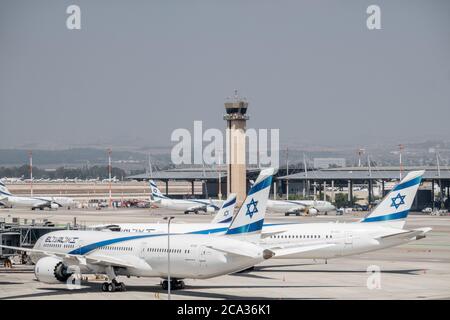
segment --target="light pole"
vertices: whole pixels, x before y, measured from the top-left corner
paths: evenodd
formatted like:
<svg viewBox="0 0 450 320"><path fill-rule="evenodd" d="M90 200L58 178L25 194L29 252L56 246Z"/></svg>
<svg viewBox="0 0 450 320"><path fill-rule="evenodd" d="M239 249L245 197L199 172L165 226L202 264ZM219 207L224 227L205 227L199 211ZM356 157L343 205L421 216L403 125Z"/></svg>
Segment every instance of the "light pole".
<svg viewBox="0 0 450 320"><path fill-rule="evenodd" d="M33 197L33 168L32 155L32 151L29 151L29 161L30 179L30 196Z"/></svg>
<svg viewBox="0 0 450 320"><path fill-rule="evenodd" d="M168 217L164 217L163 219L168 221L167 237L168 241L168 300L172 299L171 298L170 294L171 290L171 286L170 269L170 224L171 220L175 218L176 217L170 216Z"/></svg>
<svg viewBox="0 0 450 320"><path fill-rule="evenodd" d="M402 179L403 166L402 159L402 151L404 150L404 146L403 144L399 144L399 159L400 169L399 167L400 175L400 182Z"/></svg>
<svg viewBox="0 0 450 320"><path fill-rule="evenodd" d="M112 192L111 187L112 189L111 182L112 178L111 177L112 173L111 158L111 149L108 149L108 163L109 181L109 208L113 207L112 206Z"/></svg>

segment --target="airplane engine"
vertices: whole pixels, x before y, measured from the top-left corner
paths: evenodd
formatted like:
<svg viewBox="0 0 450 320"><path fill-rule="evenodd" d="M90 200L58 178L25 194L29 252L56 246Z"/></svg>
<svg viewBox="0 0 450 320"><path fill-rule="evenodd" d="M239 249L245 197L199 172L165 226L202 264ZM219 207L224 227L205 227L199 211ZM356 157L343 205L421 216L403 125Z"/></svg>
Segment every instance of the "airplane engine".
<svg viewBox="0 0 450 320"><path fill-rule="evenodd" d="M314 208L309 208L308 210L308 214L310 215L314 215L318 214L318 210Z"/></svg>
<svg viewBox="0 0 450 320"><path fill-rule="evenodd" d="M213 213L215 212L215 209L213 207L209 206L207 206L206 210L208 211L206 212Z"/></svg>
<svg viewBox="0 0 450 320"><path fill-rule="evenodd" d="M39 259L35 266L35 270L34 270L36 278L41 282L48 283L57 283L64 282L73 274L68 272L68 267L59 259L52 257L46 257Z"/></svg>
<svg viewBox="0 0 450 320"><path fill-rule="evenodd" d="M56 203L51 203L50 206L51 209L58 209L60 206Z"/></svg>

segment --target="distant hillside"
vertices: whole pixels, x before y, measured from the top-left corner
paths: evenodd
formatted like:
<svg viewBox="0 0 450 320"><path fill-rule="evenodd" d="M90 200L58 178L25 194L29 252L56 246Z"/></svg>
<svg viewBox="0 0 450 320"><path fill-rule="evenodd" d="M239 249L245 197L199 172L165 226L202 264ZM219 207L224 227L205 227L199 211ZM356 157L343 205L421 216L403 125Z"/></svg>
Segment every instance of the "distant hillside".
<svg viewBox="0 0 450 320"><path fill-rule="evenodd" d="M108 160L107 150L105 150L90 148L73 148L75 149L59 150L32 150L33 154L33 163L38 166L40 165L69 164L87 164L91 165L98 164L107 164ZM10 149L0 149L0 165L19 165L28 163L28 150ZM122 161L137 162L148 163L148 155L143 153L124 151L116 151L112 150L112 156L113 162ZM155 157L152 155L152 163L165 162L165 155L159 155Z"/></svg>

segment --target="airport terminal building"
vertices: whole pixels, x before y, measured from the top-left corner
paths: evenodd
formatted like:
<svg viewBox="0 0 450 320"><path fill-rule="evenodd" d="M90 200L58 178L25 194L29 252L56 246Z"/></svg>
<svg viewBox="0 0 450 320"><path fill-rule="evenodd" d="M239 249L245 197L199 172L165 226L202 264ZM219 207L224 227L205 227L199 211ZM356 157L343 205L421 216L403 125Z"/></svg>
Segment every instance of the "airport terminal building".
<svg viewBox="0 0 450 320"><path fill-rule="evenodd" d="M297 169L292 173L287 175L287 168L280 168L273 182L271 193L271 198L278 198L295 195L300 196L306 194L311 196L316 195L316 199L329 199L334 200L334 190L342 189L349 193L349 200L353 201L353 194L355 189L364 186L368 191L368 203L375 201L374 188L378 186L382 195L386 194L400 179L400 175L405 176L407 172L415 170L425 170L422 184L418 191L412 210L420 210L426 207L440 207L440 201L449 209L450 181L450 172L433 167L405 167L401 173L398 167L378 167L374 168L360 167L339 168L301 171ZM191 183L191 195L194 196L194 183L202 181L202 196L214 198L221 196L226 198L226 171L197 168L184 168L155 172L151 174L144 174L129 176L128 179L143 181L151 179L164 182L168 191L172 181L182 181ZM247 168L247 191L250 187L250 181L257 177L259 169L255 168Z"/></svg>

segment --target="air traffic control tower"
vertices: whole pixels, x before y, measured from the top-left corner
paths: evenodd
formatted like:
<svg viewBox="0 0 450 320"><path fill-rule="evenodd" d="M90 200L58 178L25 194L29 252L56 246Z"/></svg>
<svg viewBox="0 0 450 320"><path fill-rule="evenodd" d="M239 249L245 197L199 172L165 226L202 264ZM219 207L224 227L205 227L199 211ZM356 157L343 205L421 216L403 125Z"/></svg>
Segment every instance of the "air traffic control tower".
<svg viewBox="0 0 450 320"><path fill-rule="evenodd" d="M240 206L245 199L246 195L246 121L250 118L247 114L248 102L244 99L239 97L236 90L234 97L229 101L225 103L226 114L223 116L227 123L226 137L227 141L226 159L227 169L227 194L234 193L237 195L237 205Z"/></svg>

